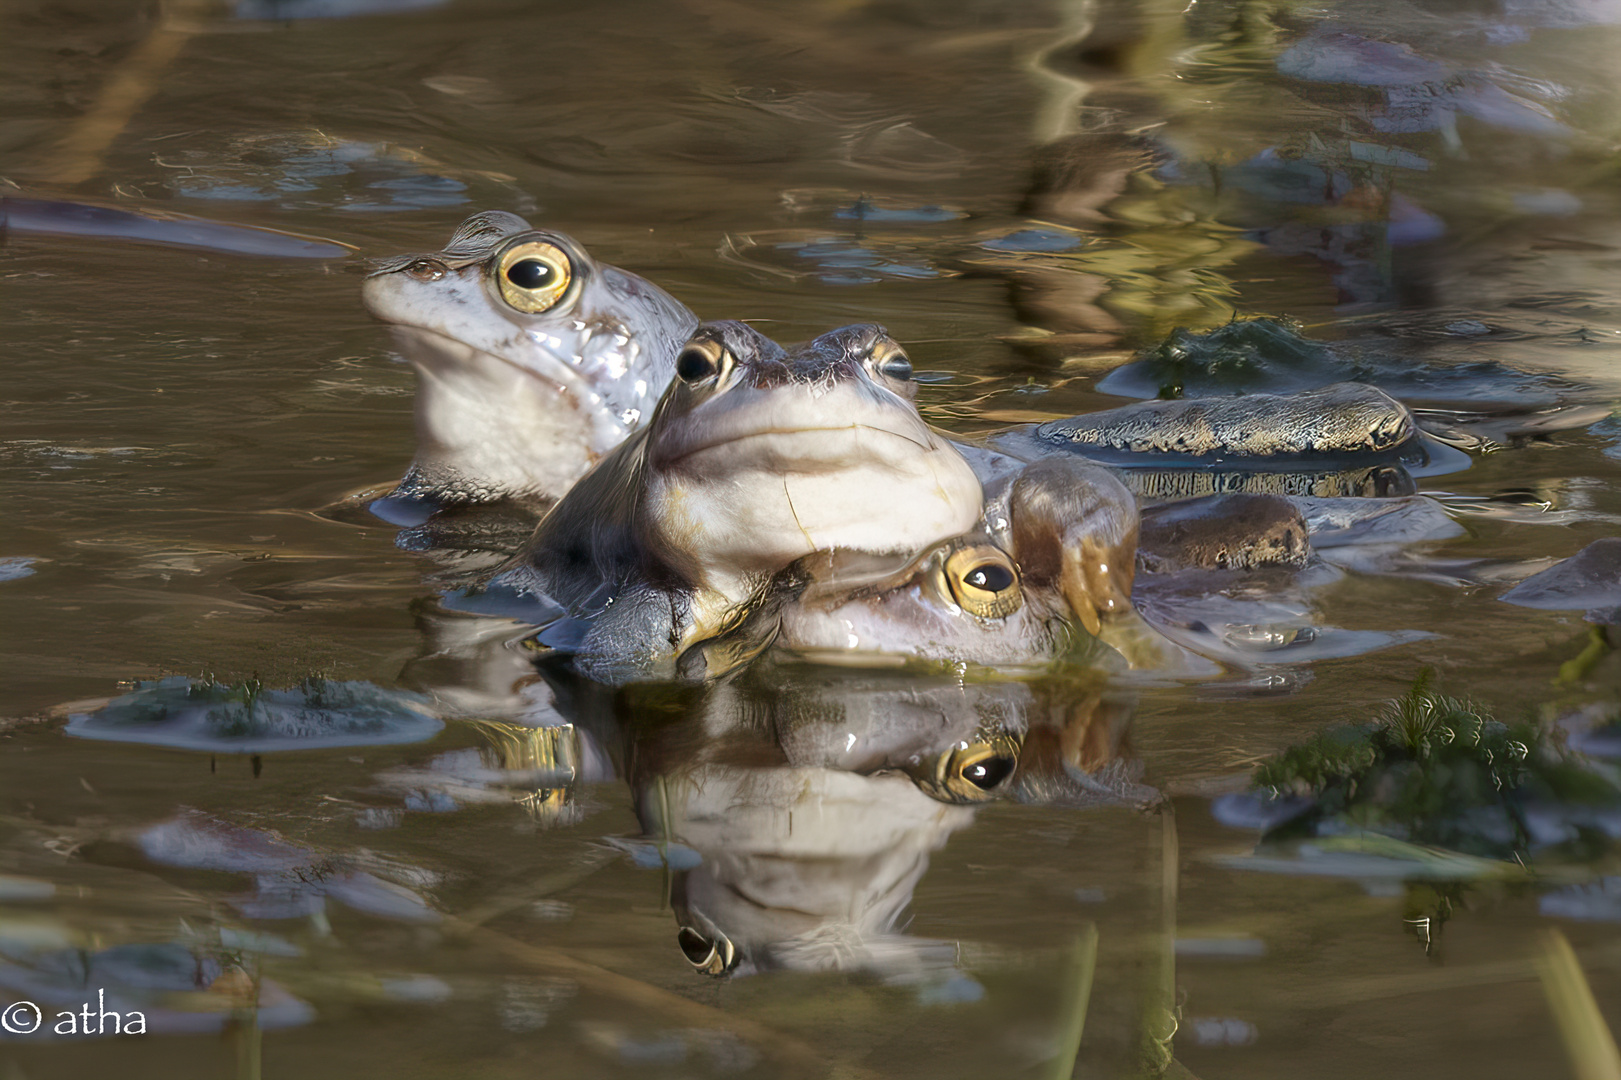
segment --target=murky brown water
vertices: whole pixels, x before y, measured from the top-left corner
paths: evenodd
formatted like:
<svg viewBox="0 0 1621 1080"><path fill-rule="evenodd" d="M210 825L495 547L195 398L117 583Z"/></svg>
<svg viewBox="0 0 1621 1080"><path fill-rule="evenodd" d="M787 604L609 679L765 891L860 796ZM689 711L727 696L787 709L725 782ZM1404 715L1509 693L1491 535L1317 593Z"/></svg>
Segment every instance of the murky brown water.
<svg viewBox="0 0 1621 1080"><path fill-rule="evenodd" d="M218 1035L0 1041L5 1076L150 1075L970 1076L1062 1076L1089 926L1099 944L1077 1075L1128 1076L1162 1063L1168 1006L1181 1011L1173 1067L1201 1076L1559 1076L1564 1052L1531 960L1543 949L1537 887L1469 889L1430 956L1404 921L1423 905L1398 883L1264 874L1219 865L1255 838L1212 821L1208 796L1238 787L1255 761L1402 692L1422 666L1505 717L1531 714L1586 634L1578 615L1505 606L1494 588L1354 574L1315 597L1325 623L1431 632L1421 641L1296 672L1286 693L1185 686L1141 691L1122 751L1175 813L999 803L956 817L877 793L799 853L833 867L803 904L902 905L889 959L857 974L779 970L711 982L683 959L657 848L607 842L643 834L631 798L679 782L703 756L774 761L759 745L705 752L664 729L702 724L704 704L627 696L573 706L619 774L533 806L438 783L493 738L460 721L427 743L237 757L65 738L60 705L168 674L285 685L311 674L419 689L439 676L423 561L394 547L389 526L344 524L316 511L397 478L411 458L411 374L359 307L354 260L274 260L89 239L11 235L0 253L0 483L0 628L0 1001L42 997L16 974L46 952L163 945L253 971L306 1005L247 1025L230 981L166 1005L227 1020ZM1621 198L1616 187L1621 9L1605 3L1114 4L633 2L575 5L459 0L417 12L325 19L169 21L155 4L12 0L0 6L0 172L28 195L110 200L325 236L372 256L433 249L473 209L510 208L660 283L706 318L748 317L783 341L852 321L882 321L925 369L951 374L921 391L932 419L963 433L1115 405L1096 379L1174 326L1217 326L1234 312L1290 314L1320 338L1371 341L1421 361L1489 360L1571 379L1604 404L1621 381ZM1476 495L1531 488L1557 504L1543 520L1466 518L1467 535L1423 549L1433 559L1558 559L1617 529L1621 470L1603 425L1500 451L1423 487ZM56 141L122 71L144 95L88 181L63 185ZM274 832L292 853L253 863L246 834L220 833L235 856L158 858L141 831L189 808L228 828ZM1563 922L1603 1009L1621 1016L1621 965L1612 922ZM1086 133L1057 198L1025 211L1036 146ZM854 886L851 851L900 849L927 856L915 882ZM1047 255L983 246L1037 224L1091 242ZM301 897L253 918L254 869ZM1123 134L1149 134L1163 154L1152 170L1123 152ZM177 35L174 58L141 67L152 34ZM313 897L288 881L350 881Z"/></svg>

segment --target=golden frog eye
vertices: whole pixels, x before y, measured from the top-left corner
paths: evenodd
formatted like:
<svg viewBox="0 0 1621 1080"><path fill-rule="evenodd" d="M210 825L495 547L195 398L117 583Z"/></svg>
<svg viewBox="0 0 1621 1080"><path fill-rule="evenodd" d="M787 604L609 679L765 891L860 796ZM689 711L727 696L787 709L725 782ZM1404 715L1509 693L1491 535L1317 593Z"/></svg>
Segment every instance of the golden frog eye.
<svg viewBox="0 0 1621 1080"><path fill-rule="evenodd" d="M723 345L716 341L705 338L698 338L689 342L677 356L675 364L676 376L689 385L696 385L715 377L723 377L731 369L731 356Z"/></svg>
<svg viewBox="0 0 1621 1080"><path fill-rule="evenodd" d="M1018 572L1010 558L999 549L989 545L974 545L954 551L946 561L943 572L952 598L965 611L982 618L1003 618L1015 612L1023 605Z"/></svg>
<svg viewBox="0 0 1621 1080"><path fill-rule="evenodd" d="M922 791L936 800L958 804L988 801L996 796L999 789L1017 769L1020 741L1008 733L997 733L962 742L935 757L930 764L908 770Z"/></svg>
<svg viewBox="0 0 1621 1080"><path fill-rule="evenodd" d="M677 934L678 944L687 960L697 972L717 977L725 975L732 967L736 959L734 945L723 935L717 934L713 942L697 930L687 926L681 926Z"/></svg>
<svg viewBox="0 0 1621 1080"><path fill-rule="evenodd" d="M501 298L514 309L531 315L550 310L567 294L574 277L573 265L566 252L554 244L539 240L517 243L500 253L495 266L495 277Z"/></svg>

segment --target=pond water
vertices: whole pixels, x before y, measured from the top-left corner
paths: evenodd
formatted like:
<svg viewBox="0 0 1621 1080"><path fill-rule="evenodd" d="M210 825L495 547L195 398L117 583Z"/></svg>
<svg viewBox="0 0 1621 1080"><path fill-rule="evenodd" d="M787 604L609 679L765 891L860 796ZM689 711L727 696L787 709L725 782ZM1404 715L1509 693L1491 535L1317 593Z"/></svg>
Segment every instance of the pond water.
<svg viewBox="0 0 1621 1080"><path fill-rule="evenodd" d="M1414 547L1405 574L1354 569L1310 597L1323 625L1411 634L1363 655L1233 671L1220 679L1116 686L1076 675L1055 688L795 667L710 690L529 681L530 706L571 727L525 727L477 703L511 654L477 649L481 625L437 610L429 561L395 546L393 526L326 508L396 481L412 457L413 373L358 304L361 258L433 250L475 209L509 209L659 283L705 318L746 318L782 342L857 320L884 323L926 373L919 404L932 422L963 435L1121 405L1099 381L1177 328L1206 331L1238 315L1287 315L1311 338L1454 376L1415 404L1546 405L1525 388L1608 410L1621 383L1620 5L1603 0L936 2L447 2L14 0L0 8L0 171L18 195L173 211L350 244L345 258L281 258L10 229L0 256L0 484L0 999L75 1009L97 991L151 1021L144 1037L0 1037L4 1075L601 1076L1559 1076L1570 1012L1543 990L1553 927L1569 941L1603 1016L1621 1017L1621 968L1604 849L1523 879L1479 871L1424 885L1406 862L1313 866L1252 859L1259 833L1218 822L1212 799L1244 788L1255 765L1336 723L1365 721L1430 668L1438 687L1514 723L1613 706L1621 680L1612 656L1557 687L1553 680L1590 642L1581 613L1502 604L1507 585L1618 530L1621 428L1608 420L1502 442L1462 472L1420 480L1463 524L1461 535ZM1057 767L1052 792L967 806L931 800L910 778L813 769L820 722L884 725L910 712L994 707L1040 721L1108 782L1088 788ZM141 683L148 700L232 705L280 692L288 738L176 748L86 730L89 711ZM728 979L695 972L718 928L748 957Z"/></svg>

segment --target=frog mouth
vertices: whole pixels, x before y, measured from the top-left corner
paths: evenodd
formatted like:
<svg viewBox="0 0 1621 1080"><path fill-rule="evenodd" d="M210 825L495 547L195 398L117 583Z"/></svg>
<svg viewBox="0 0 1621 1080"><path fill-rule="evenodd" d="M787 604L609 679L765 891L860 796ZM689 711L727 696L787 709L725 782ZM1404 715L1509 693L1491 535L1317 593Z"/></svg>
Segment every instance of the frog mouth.
<svg viewBox="0 0 1621 1080"><path fill-rule="evenodd" d="M863 462L882 455L882 444L902 445L908 456L934 451L938 445L913 433L867 423L854 423L836 426L771 427L739 432L721 433L683 448L664 462L672 468L723 451L747 461L749 467L797 472L813 471L844 461Z"/></svg>
<svg viewBox="0 0 1621 1080"><path fill-rule="evenodd" d="M576 451L587 464L617 445L652 404L617 394L613 381L544 355L545 370L537 364L522 364L436 331L398 324L391 326L398 350L416 370L415 409L419 454L453 446L472 461L464 469L481 476L501 471L513 457L505 448L576 443ZM536 461L546 458L548 452L542 449L529 456Z"/></svg>
<svg viewBox="0 0 1621 1080"><path fill-rule="evenodd" d="M842 465L918 458L939 451L943 444L909 405L863 384L845 384L840 388L811 395L790 392L747 393L716 409L700 409L675 418L653 440L660 466L680 467L700 457L713 469L719 456L732 459L733 464L717 463L725 472L759 467L794 473L830 471Z"/></svg>

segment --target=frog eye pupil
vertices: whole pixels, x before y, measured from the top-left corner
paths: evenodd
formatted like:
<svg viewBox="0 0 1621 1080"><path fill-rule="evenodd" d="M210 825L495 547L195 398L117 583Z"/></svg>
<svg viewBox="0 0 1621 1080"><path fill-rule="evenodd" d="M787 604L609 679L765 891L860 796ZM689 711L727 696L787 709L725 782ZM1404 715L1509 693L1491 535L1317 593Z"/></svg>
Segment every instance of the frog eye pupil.
<svg viewBox="0 0 1621 1080"><path fill-rule="evenodd" d="M897 352L882 362L879 366L879 370L883 375L898 381L909 381L913 374L913 367L908 357L903 353Z"/></svg>
<svg viewBox="0 0 1621 1080"><path fill-rule="evenodd" d="M966 767L963 772L963 778L979 790L989 790L997 786L1011 774L1015 764L1012 758L1005 757L988 757L974 762Z"/></svg>
<svg viewBox="0 0 1621 1080"><path fill-rule="evenodd" d="M1014 575L1008 567L995 563L986 563L973 568L964 577L965 583L974 588L989 592L1001 592L1014 584Z"/></svg>
<svg viewBox="0 0 1621 1080"><path fill-rule="evenodd" d="M552 283L557 274L555 268L542 260L530 258L513 263L506 271L507 279L520 288L530 290L541 289Z"/></svg>
<svg viewBox="0 0 1621 1080"><path fill-rule="evenodd" d="M696 348L687 348L680 353L676 361L676 374L685 382L694 383L715 374L718 369L715 360L704 350Z"/></svg>

